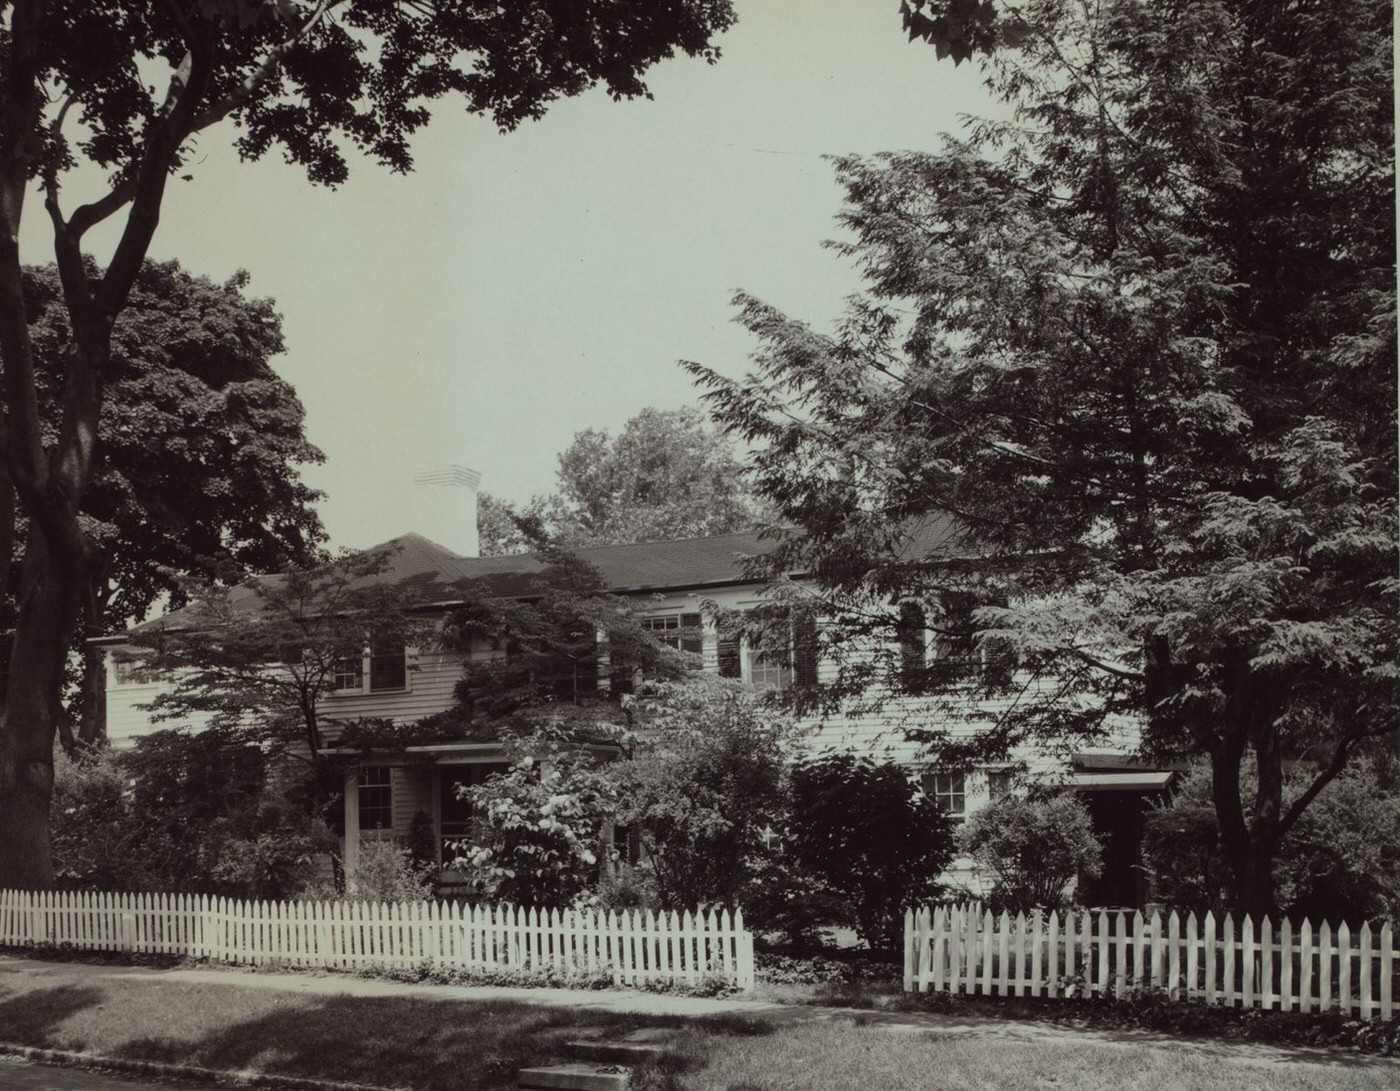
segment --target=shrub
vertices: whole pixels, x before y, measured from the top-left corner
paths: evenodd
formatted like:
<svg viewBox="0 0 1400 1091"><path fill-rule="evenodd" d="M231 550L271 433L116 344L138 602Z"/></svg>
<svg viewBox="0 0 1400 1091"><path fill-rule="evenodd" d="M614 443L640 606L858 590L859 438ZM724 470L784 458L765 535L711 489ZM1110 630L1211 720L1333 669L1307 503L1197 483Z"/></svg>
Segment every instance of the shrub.
<svg viewBox="0 0 1400 1091"><path fill-rule="evenodd" d="M615 806L612 788L592 754L577 747L562 719L537 725L527 734L506 740L513 760L509 771L467 788L477 819L471 836L456 846L457 856L452 866L462 868L475 892L486 899L533 907L565 907L582 899L597 877L601 828Z"/></svg>
<svg viewBox="0 0 1400 1091"><path fill-rule="evenodd" d="M650 872L662 905L676 910L716 904L735 905L773 852L766 837L768 829L781 824L786 808L787 746L796 729L790 721L743 687L708 675L688 682L652 686L634 706L644 732L636 739L630 759L608 769L618 803L617 822L635 830L645 851L640 867Z"/></svg>
<svg viewBox="0 0 1400 1091"><path fill-rule="evenodd" d="M950 819L915 787L906 768L894 763L878 764L868 758L844 754L821 757L796 766L792 775L792 815L785 837L785 848L794 866L815 879L845 903L847 920L870 947L898 948L902 943L904 909L938 895L938 878L952 857L953 838Z"/></svg>
<svg viewBox="0 0 1400 1091"><path fill-rule="evenodd" d="M783 942L802 953L821 945L820 930L825 926L845 922L849 916L849 905L825 885L822 880L799 867L790 855L776 855L768 860L753 876L743 899L746 925L759 935L780 936Z"/></svg>
<svg viewBox="0 0 1400 1091"><path fill-rule="evenodd" d="M436 867L425 868L415 862L408 850L389 840L361 840L358 863L353 875L348 876L345 896L348 900L391 903L426 901L432 897Z"/></svg>
<svg viewBox="0 0 1400 1091"><path fill-rule="evenodd" d="M1021 913L1036 907L1059 907L1064 903L1066 888L1078 876L1094 878L1102 871L1102 852L1087 809L1078 797L1065 793L1042 798L1006 796L975 813L968 821L961 839L961 848L994 878L989 900L998 908Z"/></svg>
<svg viewBox="0 0 1400 1091"><path fill-rule="evenodd" d="M635 909L652 910L658 908L660 903L654 880L647 869L619 862L604 871L588 899L590 906L605 910L631 910Z"/></svg>
<svg viewBox="0 0 1400 1091"><path fill-rule="evenodd" d="M295 776L276 776L262 751L220 730L195 733L164 731L139 739L134 749L120 754L101 752L57 764L53 832L58 876L66 886L110 890L141 890L276 899L293 896L314 872L316 855L330 851L334 842Z"/></svg>
<svg viewBox="0 0 1400 1091"><path fill-rule="evenodd" d="M51 834L56 880L67 888L117 891L143 888L141 872L132 866L137 829L129 808L126 778L116 757L106 749L87 753L77 760L70 759L60 750L55 756L55 775L51 814Z"/></svg>
<svg viewBox="0 0 1400 1091"><path fill-rule="evenodd" d="M436 831L431 816L425 811L421 809L415 812L411 821L405 846L414 865L427 872L436 871L438 860L438 848Z"/></svg>

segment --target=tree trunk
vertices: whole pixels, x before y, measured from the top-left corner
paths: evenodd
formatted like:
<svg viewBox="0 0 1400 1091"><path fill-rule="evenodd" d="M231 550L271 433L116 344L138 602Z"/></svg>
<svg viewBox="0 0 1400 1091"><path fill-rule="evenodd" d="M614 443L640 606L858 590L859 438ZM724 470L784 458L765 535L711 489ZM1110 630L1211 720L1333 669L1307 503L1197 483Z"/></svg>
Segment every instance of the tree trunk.
<svg viewBox="0 0 1400 1091"><path fill-rule="evenodd" d="M30 524L21 576L21 592L0 741L0 886L16 889L42 889L52 885L53 873L48 816L53 784L53 748L59 721L64 670L84 584L85 555L81 549L55 547L35 521Z"/></svg>
<svg viewBox="0 0 1400 1091"><path fill-rule="evenodd" d="M1211 751L1213 800L1219 826L1221 856L1225 867L1227 905L1252 916L1277 912L1273 865L1279 847L1282 791L1282 753L1275 720L1279 702L1279 684L1260 677L1249 665L1247 650L1238 650L1231 658L1231 668L1227 673L1225 706ZM1257 787L1247 815L1240 785L1240 775L1249 746L1253 747Z"/></svg>
<svg viewBox="0 0 1400 1091"><path fill-rule="evenodd" d="M93 637L103 635L105 628L105 612L109 591L108 582L101 570L102 566L95 563L90 573L86 607L83 626L82 665L78 730L70 748L70 757L103 743L107 734L106 711L106 658L102 650L87 642Z"/></svg>

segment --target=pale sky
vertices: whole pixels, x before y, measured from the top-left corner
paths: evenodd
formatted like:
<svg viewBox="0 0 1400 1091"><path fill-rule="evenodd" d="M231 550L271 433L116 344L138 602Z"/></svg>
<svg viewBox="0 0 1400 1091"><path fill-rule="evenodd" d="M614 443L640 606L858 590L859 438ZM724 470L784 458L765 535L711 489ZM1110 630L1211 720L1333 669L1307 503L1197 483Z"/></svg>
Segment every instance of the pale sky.
<svg viewBox="0 0 1400 1091"><path fill-rule="evenodd" d="M306 479L328 494L321 511L334 546L364 546L411 530L409 483L417 471L459 462L481 472L483 489L516 501L552 489L557 455L584 427L617 429L646 405L672 409L696 401L696 392L676 361L691 358L732 376L745 372L754 344L734 320L730 297L740 287L819 327L830 323L858 282L848 263L819 245L835 234L841 196L823 155L933 148L962 114L993 111L973 66L938 62L929 46L904 42L895 4L865 0L738 0L739 23L720 40L724 56L714 67L685 57L662 63L647 76L655 100L615 103L599 91L556 104L544 119L505 136L446 101L416 143L416 171L401 177L369 163L353 163L351 180L337 191L313 186L275 154L257 164L239 164L224 130L203 134L191 182L172 181L151 254L221 281L241 267L251 272L250 294L273 297L283 318L288 352L275 362L307 407L307 434L328 456ZM53 260L38 196L26 208L25 261ZM96 231L88 238L95 256L105 263L112 237ZM69 210L89 195L73 183L64 197Z"/></svg>

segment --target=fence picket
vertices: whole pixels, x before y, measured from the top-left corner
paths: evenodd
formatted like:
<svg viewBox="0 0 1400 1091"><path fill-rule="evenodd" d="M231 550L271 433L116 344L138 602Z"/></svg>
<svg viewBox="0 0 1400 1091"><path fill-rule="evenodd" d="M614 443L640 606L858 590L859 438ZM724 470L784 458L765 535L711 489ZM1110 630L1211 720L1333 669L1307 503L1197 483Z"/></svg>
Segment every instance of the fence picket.
<svg viewBox="0 0 1400 1091"><path fill-rule="evenodd" d="M1271 1010L1274 1004L1273 959L1274 948L1272 922L1265 916L1260 922L1259 931L1259 967L1258 990L1259 1006L1265 1010Z"/></svg>
<svg viewBox="0 0 1400 1091"><path fill-rule="evenodd" d="M1336 942L1338 961L1337 981L1339 1006L1343 1016L1349 1016L1352 1007L1351 976L1351 967L1352 957L1350 928L1345 920L1336 931Z"/></svg>
<svg viewBox="0 0 1400 1091"><path fill-rule="evenodd" d="M1298 940L1299 964L1298 1010L1305 1014L1311 1011L1314 979L1313 972L1313 959L1315 948L1312 926L1309 920L1305 917L1300 927Z"/></svg>
<svg viewBox="0 0 1400 1091"><path fill-rule="evenodd" d="M1381 925L1380 936L1380 1018L1387 1021L1392 1017L1394 1000L1393 989L1393 963L1395 956L1393 940L1393 925L1389 920Z"/></svg>
<svg viewBox="0 0 1400 1091"><path fill-rule="evenodd" d="M982 991L984 995L992 995L994 984L995 961L994 956L995 922L992 911L988 909L981 916L981 928L979 944L979 954L981 961L981 971Z"/></svg>
<svg viewBox="0 0 1400 1091"><path fill-rule="evenodd" d="M1246 1008L1253 1007L1255 996L1255 964L1256 956L1255 929L1253 917L1247 914L1241 924L1240 941L1240 955L1242 986L1241 1003Z"/></svg>
<svg viewBox="0 0 1400 1091"><path fill-rule="evenodd" d="M1359 1015L1362 1020L1371 1019L1373 1009L1372 992L1372 933L1369 923L1364 921L1358 934L1359 948Z"/></svg>
<svg viewBox="0 0 1400 1091"><path fill-rule="evenodd" d="M1004 910L996 922L997 930L997 938L996 942L997 962L994 975L997 982L997 995L1006 996L1009 990L1010 976L1009 956L1011 923L1008 913Z"/></svg>
<svg viewBox="0 0 1400 1091"><path fill-rule="evenodd" d="M1318 932L1318 1011L1330 1010L1332 1003L1332 931L1328 922L1323 922Z"/></svg>

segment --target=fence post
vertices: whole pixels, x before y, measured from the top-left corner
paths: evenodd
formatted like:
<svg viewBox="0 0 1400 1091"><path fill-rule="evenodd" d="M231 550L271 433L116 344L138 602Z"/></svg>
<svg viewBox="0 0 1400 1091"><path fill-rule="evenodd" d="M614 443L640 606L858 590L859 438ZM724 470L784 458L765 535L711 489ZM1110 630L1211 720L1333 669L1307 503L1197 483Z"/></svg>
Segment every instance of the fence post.
<svg viewBox="0 0 1400 1091"><path fill-rule="evenodd" d="M742 991L751 991L754 986L754 962L753 937L744 927L742 909L735 909L734 924L738 937L738 956L736 971L736 983Z"/></svg>
<svg viewBox="0 0 1400 1091"><path fill-rule="evenodd" d="M1387 921L1381 926L1380 937L1380 1017L1385 1020L1389 1020L1393 1014L1393 963L1395 956L1393 942L1393 927L1391 921Z"/></svg>

